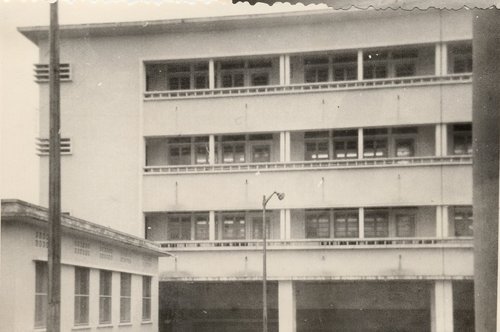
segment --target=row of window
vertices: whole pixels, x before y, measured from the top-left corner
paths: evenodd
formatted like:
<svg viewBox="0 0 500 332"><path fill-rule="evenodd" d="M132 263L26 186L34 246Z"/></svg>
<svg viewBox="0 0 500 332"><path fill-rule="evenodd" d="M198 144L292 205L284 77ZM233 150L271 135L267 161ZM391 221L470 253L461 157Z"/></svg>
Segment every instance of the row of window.
<svg viewBox="0 0 500 332"><path fill-rule="evenodd" d="M90 269L82 267L75 267L74 272L75 281L74 294L74 326L89 325L90 299ZM40 328L45 327L46 323L48 292L48 268L46 262L36 261L35 285L35 327ZM112 278L113 272L105 270L99 270L99 324L112 324ZM131 303L132 299L131 284L132 275L127 273L120 273L120 323L131 323ZM147 276L142 276L142 320L147 321L151 320L151 277Z"/></svg>
<svg viewBox="0 0 500 332"><path fill-rule="evenodd" d="M332 230L331 221L333 221L333 237L338 238L359 238L359 209L325 209L323 210L306 210L305 223L305 238L330 238ZM156 238L155 233L166 231L165 240L209 240L209 218L208 213L185 213L183 214L166 214L160 219L146 217L146 235L148 239ZM251 213L239 212L224 212L217 215L214 226L219 230L221 239L229 239L234 240L246 239L248 231L252 239L262 239L262 216L256 212ZM366 209L364 215L364 237L389 237L389 209ZM414 237L416 233L416 209L400 209L395 214L395 236L400 237ZM454 224L454 236L472 236L472 207L454 207L452 211L452 220ZM270 219L266 219L266 237L271 238L271 224Z"/></svg>
<svg viewBox="0 0 500 332"><path fill-rule="evenodd" d="M419 66L423 66L426 74L433 73L433 67L429 72L428 63L434 63L434 50L433 46L414 48L370 50L363 52L363 79L376 79L392 77L405 77L419 75ZM163 63L146 63L146 91L204 89L209 88L209 76L208 61ZM277 84L272 78L278 74L279 59L275 57L255 59L236 59L216 61L214 65L216 87L221 88L252 86L261 86ZM292 60L290 70L292 76L295 71L293 64L303 66L303 82L312 83L356 80L358 76L357 52L344 52L335 54L318 54L301 57L300 61ZM449 73L467 73L472 72L472 47L470 42L448 45Z"/></svg>
<svg viewBox="0 0 500 332"><path fill-rule="evenodd" d="M146 143L146 165L176 165L209 164L209 150L208 137L203 137L187 137L163 139L166 144L161 147L157 145L162 139L148 139ZM222 163L226 164L251 162L256 163L271 162L274 158L274 148L273 134L255 134L253 135L237 135L216 137L214 156L215 163ZM393 155L397 157L411 157L416 155L416 146L419 127L401 127L397 128L363 129L363 158L384 158ZM358 134L357 129L343 130L308 132L304 132L304 160L354 159L358 158ZM472 154L472 128L470 124L457 124L452 126L452 153L456 155ZM392 143L393 151L388 150Z"/></svg>

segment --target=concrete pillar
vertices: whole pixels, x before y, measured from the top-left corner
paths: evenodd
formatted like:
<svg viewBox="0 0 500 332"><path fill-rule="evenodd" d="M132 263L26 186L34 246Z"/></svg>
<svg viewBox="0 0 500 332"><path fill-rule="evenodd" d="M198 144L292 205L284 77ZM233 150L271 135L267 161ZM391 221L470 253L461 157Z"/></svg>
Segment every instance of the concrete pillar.
<svg viewBox="0 0 500 332"><path fill-rule="evenodd" d="M215 164L215 136L213 135L209 135L209 157L208 155L209 163L211 165Z"/></svg>
<svg viewBox="0 0 500 332"><path fill-rule="evenodd" d="M215 70L214 61L215 60L211 59L209 61L209 89L214 89L215 87Z"/></svg>
<svg viewBox="0 0 500 332"><path fill-rule="evenodd" d="M435 74L436 76L440 76L447 75L448 73L448 65L447 44L445 43L437 43L435 46Z"/></svg>
<svg viewBox="0 0 500 332"><path fill-rule="evenodd" d="M363 128L358 128L358 159L362 159L363 158L364 148L364 141L363 132Z"/></svg>
<svg viewBox="0 0 500 332"><path fill-rule="evenodd" d="M364 234L364 215L365 211L364 207L360 207L359 210L358 218L359 228L359 238L361 238L361 239L365 237Z"/></svg>
<svg viewBox="0 0 500 332"><path fill-rule="evenodd" d="M284 133L285 145L285 162L287 162L291 161L291 138L289 130Z"/></svg>
<svg viewBox="0 0 500 332"><path fill-rule="evenodd" d="M289 240L292 238L291 221L291 210L289 209L285 209L285 239Z"/></svg>
<svg viewBox="0 0 500 332"><path fill-rule="evenodd" d="M447 138L447 134L448 136L447 129L447 124L436 124L435 129L435 155L438 156L446 156L447 154L447 143L448 145Z"/></svg>
<svg viewBox="0 0 500 332"><path fill-rule="evenodd" d="M285 240L286 238L286 214L284 209L281 209L280 212L280 240Z"/></svg>
<svg viewBox="0 0 500 332"><path fill-rule="evenodd" d="M280 147L279 158L280 162L285 162L286 158L285 156L286 152L286 143L285 132L280 132L280 140L279 138Z"/></svg>
<svg viewBox="0 0 500 332"><path fill-rule="evenodd" d="M279 84L281 85L285 85L285 57L284 55L280 55L279 60Z"/></svg>
<svg viewBox="0 0 500 332"><path fill-rule="evenodd" d="M289 280L278 281L278 299L279 321L279 332L296 332L296 298L295 289L293 281Z"/></svg>
<svg viewBox="0 0 500 332"><path fill-rule="evenodd" d="M441 75L447 75L448 73L448 55L447 44L445 43L441 43L441 53L440 51L441 61L440 66L441 71Z"/></svg>
<svg viewBox="0 0 500 332"><path fill-rule="evenodd" d="M431 332L453 332L453 303L452 280L439 280L434 282L434 284L431 290Z"/></svg>
<svg viewBox="0 0 500 332"><path fill-rule="evenodd" d="M216 239L216 235L215 218L215 211L209 211L209 239L210 241L214 241Z"/></svg>
<svg viewBox="0 0 500 332"><path fill-rule="evenodd" d="M436 237L439 238L445 238L449 236L449 223L448 206L436 206Z"/></svg>
<svg viewBox="0 0 500 332"><path fill-rule="evenodd" d="M473 113L472 117L473 145L473 204L474 226L474 282L475 304L475 330L479 332L497 330L497 309L500 304L497 296L498 286L498 251L499 197L500 107L500 92L497 85L500 80L500 67L498 63L498 55L500 48L500 11L493 9L473 11L473 35L472 42L474 71L473 90Z"/></svg>
<svg viewBox="0 0 500 332"><path fill-rule="evenodd" d="M357 55L357 79L360 81L364 79L363 76L364 76L363 69L363 52L362 50L358 50Z"/></svg>
<svg viewBox="0 0 500 332"><path fill-rule="evenodd" d="M286 85L290 85L291 83L290 63L290 55L284 55L284 77L285 79L284 84Z"/></svg>

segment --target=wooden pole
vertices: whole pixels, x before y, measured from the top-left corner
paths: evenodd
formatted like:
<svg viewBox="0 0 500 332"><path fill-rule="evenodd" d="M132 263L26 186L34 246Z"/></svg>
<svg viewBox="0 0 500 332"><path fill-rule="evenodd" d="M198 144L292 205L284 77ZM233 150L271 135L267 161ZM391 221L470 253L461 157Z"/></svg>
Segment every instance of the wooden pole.
<svg viewBox="0 0 500 332"><path fill-rule="evenodd" d="M48 255L48 302L47 325L47 332L60 332L61 268L61 201L60 196L61 192L60 175L60 93L59 70L59 38L58 15L58 3L54 2L50 4L50 24L49 37L50 53L49 76L50 129L49 162L49 232Z"/></svg>
<svg viewBox="0 0 500 332"><path fill-rule="evenodd" d="M267 249L266 218L266 206L268 199L266 201L266 197L264 194L263 199L262 229L263 243L263 332L268 332L267 326L267 322L268 318L267 313L268 313L267 306Z"/></svg>

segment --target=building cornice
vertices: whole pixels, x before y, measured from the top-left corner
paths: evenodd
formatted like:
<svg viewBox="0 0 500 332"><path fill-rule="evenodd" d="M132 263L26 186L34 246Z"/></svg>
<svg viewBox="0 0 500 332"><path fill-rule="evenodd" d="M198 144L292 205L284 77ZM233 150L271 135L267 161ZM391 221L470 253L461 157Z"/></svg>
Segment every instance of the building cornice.
<svg viewBox="0 0 500 332"><path fill-rule="evenodd" d="M78 218L63 214L61 217L61 222L62 230L72 231L96 238L108 241L117 242L122 245L134 247L136 250L146 252L151 255L162 256L171 256L153 242L137 237L103 226ZM1 216L2 222L9 221L32 223L42 225L48 225L48 209L17 199L1 199Z"/></svg>
<svg viewBox="0 0 500 332"><path fill-rule="evenodd" d="M381 16L410 15L408 12L389 9L382 11L378 11L370 9L361 11L355 8L348 10L337 10L329 9L274 13L268 14L238 15L179 19L123 22L84 24L60 25L60 37L65 38L92 37L129 35L137 35L197 31L210 31L253 28L257 27L261 28L274 26L316 24L357 19L364 19ZM29 27L19 27L18 31L34 43L38 45L41 41L48 39L48 26L33 26Z"/></svg>

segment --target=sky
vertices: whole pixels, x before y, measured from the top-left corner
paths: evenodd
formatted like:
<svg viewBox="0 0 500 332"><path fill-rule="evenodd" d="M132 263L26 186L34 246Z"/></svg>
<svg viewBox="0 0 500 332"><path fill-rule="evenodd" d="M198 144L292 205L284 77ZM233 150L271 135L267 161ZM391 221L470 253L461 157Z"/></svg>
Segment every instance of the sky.
<svg viewBox="0 0 500 332"><path fill-rule="evenodd" d="M33 64L37 63L37 47L18 32L15 28L23 26L49 25L49 3L45 1L0 0L0 197L21 199L38 204L38 181L39 177L38 162L35 147L35 140L37 136L38 116L38 87L33 78ZM251 5L244 3L233 5L230 0L200 0L102 1L61 1L59 5L59 24L95 23L197 17L262 13L319 9L327 8L326 5L310 5L306 7L302 5L278 4L271 6L263 4ZM48 177L48 173L39 175Z"/></svg>

